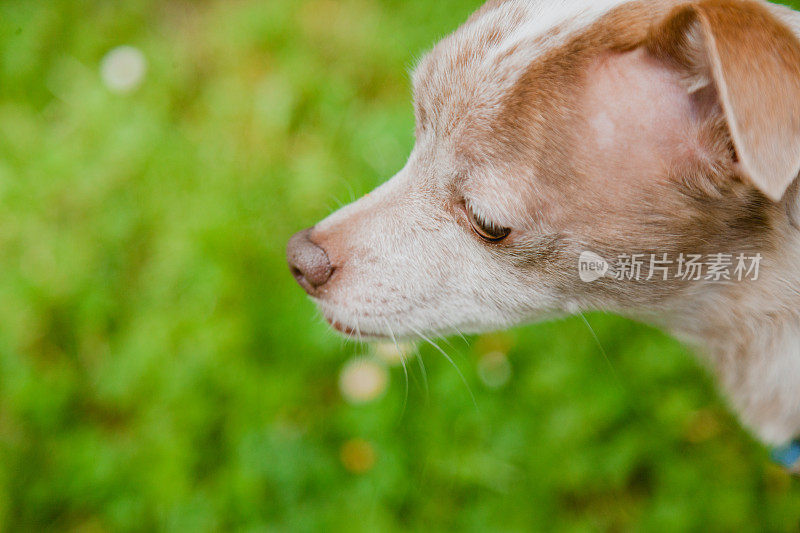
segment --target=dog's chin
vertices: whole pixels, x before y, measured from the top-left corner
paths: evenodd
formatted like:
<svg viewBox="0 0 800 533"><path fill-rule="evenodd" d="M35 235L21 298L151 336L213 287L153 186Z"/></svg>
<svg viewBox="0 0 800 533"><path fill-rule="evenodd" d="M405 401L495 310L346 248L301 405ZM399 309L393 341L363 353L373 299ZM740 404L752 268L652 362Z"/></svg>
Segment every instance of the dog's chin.
<svg viewBox="0 0 800 533"><path fill-rule="evenodd" d="M384 333L360 329L340 322L330 317L326 317L326 320L332 329L341 335L351 340L368 341L379 341L392 340L391 336Z"/></svg>

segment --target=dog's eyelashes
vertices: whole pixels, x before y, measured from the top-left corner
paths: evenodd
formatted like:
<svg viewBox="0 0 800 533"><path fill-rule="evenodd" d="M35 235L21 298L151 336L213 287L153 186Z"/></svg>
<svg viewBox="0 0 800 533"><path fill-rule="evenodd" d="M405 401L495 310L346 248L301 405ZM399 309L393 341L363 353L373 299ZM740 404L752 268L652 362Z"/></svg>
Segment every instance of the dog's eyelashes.
<svg viewBox="0 0 800 533"><path fill-rule="evenodd" d="M511 230L508 228L501 227L487 220L483 215L479 213L467 202L465 207L469 221L474 231L484 240L492 242L497 242L503 240L509 235Z"/></svg>

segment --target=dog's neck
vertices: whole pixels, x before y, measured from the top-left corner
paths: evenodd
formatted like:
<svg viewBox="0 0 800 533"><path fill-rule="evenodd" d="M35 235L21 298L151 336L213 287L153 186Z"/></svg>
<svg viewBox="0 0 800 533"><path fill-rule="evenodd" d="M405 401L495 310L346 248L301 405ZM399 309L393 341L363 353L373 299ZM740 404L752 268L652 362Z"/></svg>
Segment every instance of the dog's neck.
<svg viewBox="0 0 800 533"><path fill-rule="evenodd" d="M696 340L718 375L734 408L738 410L744 422L766 442L781 446L800 436L800 178L797 178L784 197L787 215L786 226L780 233L786 237L767 258L764 265L762 282L750 284L745 290L732 289L722 298L708 302L702 312L711 318L703 330L696 330L687 324L676 330L676 334ZM779 5L769 4L769 8L800 37L800 13Z"/></svg>
<svg viewBox="0 0 800 533"><path fill-rule="evenodd" d="M669 327L677 336L696 345L716 372L732 404L747 425L765 442L781 445L800 435L800 229L791 229L784 243L763 258L759 281L736 284L700 298L693 309L678 314Z"/></svg>

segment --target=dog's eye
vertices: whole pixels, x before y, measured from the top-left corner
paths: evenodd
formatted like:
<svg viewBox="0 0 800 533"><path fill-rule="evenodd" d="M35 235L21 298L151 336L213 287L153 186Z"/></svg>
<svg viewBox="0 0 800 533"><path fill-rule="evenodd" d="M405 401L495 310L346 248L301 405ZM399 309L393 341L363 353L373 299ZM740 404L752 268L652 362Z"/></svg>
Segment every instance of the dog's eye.
<svg viewBox="0 0 800 533"><path fill-rule="evenodd" d="M488 241L496 242L505 239L510 233L510 229L501 227L487 220L484 216L480 214L471 206L467 202L466 207L466 211L473 230L482 238Z"/></svg>

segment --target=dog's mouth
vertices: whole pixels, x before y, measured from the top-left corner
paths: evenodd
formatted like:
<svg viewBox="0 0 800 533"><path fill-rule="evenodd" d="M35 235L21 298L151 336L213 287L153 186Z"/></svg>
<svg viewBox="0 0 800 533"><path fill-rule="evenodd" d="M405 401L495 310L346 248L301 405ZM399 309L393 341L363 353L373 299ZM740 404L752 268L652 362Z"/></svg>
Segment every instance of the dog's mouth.
<svg viewBox="0 0 800 533"><path fill-rule="evenodd" d="M332 318L325 316L326 320L333 329L351 338L371 340L372 339L379 339L383 340L390 339L390 337L382 333L378 333L369 331L343 324Z"/></svg>

